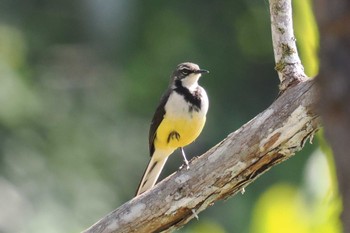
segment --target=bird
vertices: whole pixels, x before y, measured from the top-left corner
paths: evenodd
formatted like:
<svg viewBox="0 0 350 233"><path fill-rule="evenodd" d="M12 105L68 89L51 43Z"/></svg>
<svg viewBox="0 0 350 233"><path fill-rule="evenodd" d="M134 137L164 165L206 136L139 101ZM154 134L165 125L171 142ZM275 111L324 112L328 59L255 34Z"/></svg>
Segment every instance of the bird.
<svg viewBox="0 0 350 233"><path fill-rule="evenodd" d="M137 196L152 188L156 183L163 168L168 158L176 149L180 149L185 164L189 169L189 164L183 148L193 142L200 134L206 122L206 116L209 106L209 101L206 91L197 83L201 76L210 72L201 68L196 64L189 62L185 62L178 65L172 74L169 86L162 96L152 119L149 131L149 151L151 158L141 180L136 193Z"/></svg>

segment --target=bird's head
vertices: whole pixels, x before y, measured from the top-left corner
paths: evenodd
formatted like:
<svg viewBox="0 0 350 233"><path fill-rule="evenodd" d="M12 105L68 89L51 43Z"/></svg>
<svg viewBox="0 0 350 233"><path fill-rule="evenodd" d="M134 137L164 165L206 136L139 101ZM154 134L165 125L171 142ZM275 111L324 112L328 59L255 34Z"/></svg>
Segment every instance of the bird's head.
<svg viewBox="0 0 350 233"><path fill-rule="evenodd" d="M198 65L193 63L187 62L178 65L175 70L173 74L173 81L176 82L181 82L182 86L189 88L194 85L196 85L198 81L202 74L209 73L209 71L202 69L200 69Z"/></svg>

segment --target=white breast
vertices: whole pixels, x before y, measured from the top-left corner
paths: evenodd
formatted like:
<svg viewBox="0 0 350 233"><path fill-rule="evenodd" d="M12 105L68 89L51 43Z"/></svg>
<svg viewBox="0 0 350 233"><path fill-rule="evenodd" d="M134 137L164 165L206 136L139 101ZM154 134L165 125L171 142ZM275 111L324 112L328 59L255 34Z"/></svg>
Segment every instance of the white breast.
<svg viewBox="0 0 350 233"><path fill-rule="evenodd" d="M167 115L169 116L182 118L183 117L192 117L191 114L196 116L199 117L205 117L207 113L209 105L208 97L205 90L201 87L199 87L201 90L201 96L202 94L201 103L201 107L200 111L193 111L190 115L189 108L189 103L185 100L183 96L174 91L171 93L165 106L165 110Z"/></svg>

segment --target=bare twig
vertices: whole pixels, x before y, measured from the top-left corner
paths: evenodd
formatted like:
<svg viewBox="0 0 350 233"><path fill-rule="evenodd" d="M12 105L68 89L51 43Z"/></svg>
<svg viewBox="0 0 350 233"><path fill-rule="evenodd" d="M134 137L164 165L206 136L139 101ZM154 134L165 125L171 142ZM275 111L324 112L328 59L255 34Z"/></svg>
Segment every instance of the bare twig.
<svg viewBox="0 0 350 233"><path fill-rule="evenodd" d="M299 58L295 41L296 41L294 34L293 26L292 13L292 9L291 0L269 0L270 8L271 24L272 38L275 60L276 65L275 68L278 73L280 81L280 92L282 92L288 87L295 84L306 80L306 76L304 72L304 69Z"/></svg>

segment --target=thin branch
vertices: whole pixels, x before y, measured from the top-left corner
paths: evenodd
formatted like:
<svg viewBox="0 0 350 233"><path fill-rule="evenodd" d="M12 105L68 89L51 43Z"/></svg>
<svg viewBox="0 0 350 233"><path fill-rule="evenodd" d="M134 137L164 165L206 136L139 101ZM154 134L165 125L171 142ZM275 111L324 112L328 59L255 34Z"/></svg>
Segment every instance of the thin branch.
<svg viewBox="0 0 350 233"><path fill-rule="evenodd" d="M279 74L281 95L272 105L225 139L198 158L191 160L190 169L181 169L161 182L152 189L126 203L103 218L83 233L117 233L136 232L140 233L159 232L170 232L181 227L193 218L197 218L199 213L219 200L224 199L236 194L273 166L289 158L302 148L307 140L312 137L319 127L319 118L312 108L317 101L318 93L313 81L306 81L307 79L297 53L293 31L291 7L291 0L270 0L273 42L277 70Z"/></svg>
<svg viewBox="0 0 350 233"><path fill-rule="evenodd" d="M288 87L295 84L306 80L307 76L305 75L303 66L297 52L296 41L294 34L293 26L292 11L292 5L291 0L269 0L270 8L271 24L272 38L274 53L275 61L276 65L275 68L278 73L280 81L280 91L282 92Z"/></svg>

